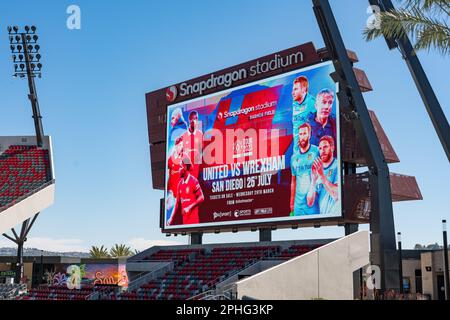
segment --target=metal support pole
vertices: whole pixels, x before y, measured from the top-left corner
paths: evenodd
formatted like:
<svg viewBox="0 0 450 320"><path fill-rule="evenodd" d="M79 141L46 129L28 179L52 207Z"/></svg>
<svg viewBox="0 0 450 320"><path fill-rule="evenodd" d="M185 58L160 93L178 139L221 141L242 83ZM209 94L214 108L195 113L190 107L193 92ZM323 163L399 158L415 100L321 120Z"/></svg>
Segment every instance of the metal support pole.
<svg viewBox="0 0 450 320"><path fill-rule="evenodd" d="M15 283L19 284L23 276L23 248L24 242L22 241L18 241L17 244L17 249L16 264L16 268Z"/></svg>
<svg viewBox="0 0 450 320"><path fill-rule="evenodd" d="M259 230L259 242L270 242L272 239L272 232L270 228L262 228L260 229Z"/></svg>
<svg viewBox="0 0 450 320"><path fill-rule="evenodd" d="M372 202L371 201L372 210L370 227L371 231L371 264L380 266L380 291L382 292L387 289L398 289L398 265L395 261L396 251L395 231L393 215L389 170L383 154L366 106L339 30L328 0L313 0L313 8L325 43L336 70L340 85L345 89L353 114L352 121L369 167Z"/></svg>
<svg viewBox="0 0 450 320"><path fill-rule="evenodd" d="M44 277L43 262L43 250L41 250L40 268L40 277L39 284L40 286L43 282Z"/></svg>
<svg viewBox="0 0 450 320"><path fill-rule="evenodd" d="M30 219L25 220L22 224L20 235L18 235L14 228L10 229L14 236L14 238L4 233L3 234L4 237L14 242L17 246L16 265L16 269L15 282L19 284L23 276L23 250L24 244L31 229L36 220L40 213L39 212L34 215L30 223Z"/></svg>
<svg viewBox="0 0 450 320"><path fill-rule="evenodd" d="M27 75L29 90L29 94L28 96L30 100L32 106L33 116L36 134L37 142L37 147L43 147L43 136L44 136L42 123L41 118L42 118L40 112L38 98L36 93L36 89L34 80L34 76L32 72L30 59L28 49L26 38L26 34L22 33L21 35L22 43L24 50L24 54L26 66Z"/></svg>
<svg viewBox="0 0 450 320"><path fill-rule="evenodd" d="M192 245L198 245L202 244L202 238L203 234L199 232L197 233L193 233L189 234L189 244Z"/></svg>
<svg viewBox="0 0 450 320"><path fill-rule="evenodd" d="M444 273L445 293L445 298L446 300L450 300L450 295L449 274L449 269L448 250L447 235L446 224L446 220L442 220L443 226L443 241L444 249L443 247L444 269Z"/></svg>
<svg viewBox="0 0 450 320"><path fill-rule="evenodd" d="M401 232L399 232L397 233L398 237L398 242L399 268L399 288L400 288L399 292L402 294L404 293L403 288L403 277L402 258L402 245L401 236Z"/></svg>

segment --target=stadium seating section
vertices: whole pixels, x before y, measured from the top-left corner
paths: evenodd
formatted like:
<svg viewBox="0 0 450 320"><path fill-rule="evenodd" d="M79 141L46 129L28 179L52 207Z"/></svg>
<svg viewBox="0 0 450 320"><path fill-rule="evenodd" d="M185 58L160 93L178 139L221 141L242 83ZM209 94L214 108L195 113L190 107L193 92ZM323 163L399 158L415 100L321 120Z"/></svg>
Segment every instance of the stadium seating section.
<svg viewBox="0 0 450 320"><path fill-rule="evenodd" d="M178 300L193 299L198 295L213 288L217 284L234 275L260 260L288 260L306 253L320 246L318 245L292 245L284 250L279 246L267 246L227 247L215 247L209 250L203 249L178 249L172 250L162 249L141 260L148 261L167 261L174 262L174 268L160 277L147 283L132 291L125 291L119 294L117 286L94 286L85 285L79 290L71 290L63 286L42 286L38 288L29 290L27 294L16 298L20 300L152 300L167 300L174 299Z"/></svg>
<svg viewBox="0 0 450 320"><path fill-rule="evenodd" d="M63 286L41 286L38 288L29 290L28 294L22 296L17 298L19 300L88 300L92 297L94 293L98 293L98 298L103 296L109 297L111 293L114 293L115 287L109 286L99 286L87 285L78 290L76 289L69 289Z"/></svg>
<svg viewBox="0 0 450 320"><path fill-rule="evenodd" d="M294 245L282 251L279 246L234 247L217 247L208 252L203 249L167 250L161 250L143 259L146 260L159 260L176 261L176 265L174 269L158 279L148 282L136 290L129 292L124 292L116 299L129 300L161 300L172 299L181 300L191 298L214 287L218 283L235 274L256 262L264 259L281 260L287 260L303 254L319 246Z"/></svg>
<svg viewBox="0 0 450 320"><path fill-rule="evenodd" d="M51 171L48 150L43 149L36 146L16 146L12 145L0 155L0 208L13 203L23 196L32 192L51 180Z"/></svg>
<svg viewBox="0 0 450 320"><path fill-rule="evenodd" d="M26 291L26 284L0 284L0 300L9 300L14 299L22 293L22 292Z"/></svg>

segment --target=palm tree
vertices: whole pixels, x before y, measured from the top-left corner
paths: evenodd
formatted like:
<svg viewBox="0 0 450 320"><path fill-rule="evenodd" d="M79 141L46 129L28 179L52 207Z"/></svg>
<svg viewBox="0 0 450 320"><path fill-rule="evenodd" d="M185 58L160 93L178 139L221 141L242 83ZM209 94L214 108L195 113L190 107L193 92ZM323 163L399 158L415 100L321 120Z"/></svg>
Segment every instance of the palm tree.
<svg viewBox="0 0 450 320"><path fill-rule="evenodd" d="M131 249L131 248L123 244L115 244L110 250L110 256L115 258L124 257L128 257L134 254L133 253Z"/></svg>
<svg viewBox="0 0 450 320"><path fill-rule="evenodd" d="M376 18L378 25L367 27L363 33L367 41L369 41L384 35L388 38L397 39L404 37L409 34L415 43L413 47L417 50L426 49L429 51L432 47L443 55L450 54L450 29L447 23L450 13L450 2L447 0L404 0L402 8L395 9L383 12Z"/></svg>
<svg viewBox="0 0 450 320"><path fill-rule="evenodd" d="M109 256L107 248L102 245L101 247L93 246L91 247L90 254L91 258L107 258L111 257Z"/></svg>

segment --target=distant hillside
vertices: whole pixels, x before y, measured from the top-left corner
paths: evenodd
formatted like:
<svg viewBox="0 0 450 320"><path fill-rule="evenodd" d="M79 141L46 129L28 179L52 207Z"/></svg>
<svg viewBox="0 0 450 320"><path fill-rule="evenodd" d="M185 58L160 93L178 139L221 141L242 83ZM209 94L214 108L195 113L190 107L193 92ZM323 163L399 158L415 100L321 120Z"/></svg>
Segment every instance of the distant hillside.
<svg viewBox="0 0 450 320"><path fill-rule="evenodd" d="M25 248L24 251L24 256L58 256L71 257L88 258L90 257L89 253L83 252L58 252L44 251L34 248ZM17 248L7 247L2 247L4 248L0 248L0 256L16 256L17 252Z"/></svg>

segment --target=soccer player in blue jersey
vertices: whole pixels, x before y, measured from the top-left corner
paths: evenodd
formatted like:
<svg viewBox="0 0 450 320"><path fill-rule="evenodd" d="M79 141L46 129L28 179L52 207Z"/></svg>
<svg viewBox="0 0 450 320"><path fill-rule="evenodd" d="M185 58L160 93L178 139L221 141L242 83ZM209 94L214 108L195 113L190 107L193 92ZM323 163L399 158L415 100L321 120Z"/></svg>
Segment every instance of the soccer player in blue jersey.
<svg viewBox="0 0 450 320"><path fill-rule="evenodd" d="M299 134L298 141L299 152L295 152L291 158L291 169L292 173L291 186L291 193L290 202L291 216L315 214L319 211L318 202L314 201L310 203L307 203L307 196L311 183L311 170L314 162L320 154L318 148L310 143L311 128L308 123L303 123L298 130Z"/></svg>
<svg viewBox="0 0 450 320"><path fill-rule="evenodd" d="M336 122L335 118L332 114L332 108L334 100L335 95L333 91L327 88L320 91L317 95L315 101L315 111L309 114L307 121L311 126L312 130L311 137L311 143L318 146L320 138L327 135L332 137L336 135Z"/></svg>
<svg viewBox="0 0 450 320"><path fill-rule="evenodd" d="M294 152L298 152L298 130L301 125L306 122L309 114L315 112L315 98L310 94L308 92L309 85L308 80L305 76L299 76L294 80L293 84L292 95L293 99L292 112L293 132L294 140Z"/></svg>
<svg viewBox="0 0 450 320"><path fill-rule="evenodd" d="M338 172L339 168L337 159L333 156L335 147L334 140L331 136L323 136L319 142L319 157L313 162L311 173L311 183L307 198L308 206L318 202L320 211L321 214L331 214L338 213L339 209L337 205L338 201L338 179L339 175Z"/></svg>

